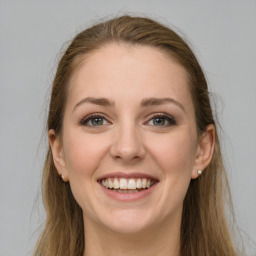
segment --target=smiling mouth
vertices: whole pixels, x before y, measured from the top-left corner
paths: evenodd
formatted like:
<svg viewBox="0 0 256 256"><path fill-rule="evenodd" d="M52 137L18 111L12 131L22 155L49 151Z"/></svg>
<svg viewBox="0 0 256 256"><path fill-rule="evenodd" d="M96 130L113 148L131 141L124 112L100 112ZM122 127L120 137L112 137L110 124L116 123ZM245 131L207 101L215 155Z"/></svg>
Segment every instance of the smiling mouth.
<svg viewBox="0 0 256 256"><path fill-rule="evenodd" d="M152 179L146 178L106 178L100 180L101 185L110 190L121 193L135 193L143 191L153 186L157 181Z"/></svg>

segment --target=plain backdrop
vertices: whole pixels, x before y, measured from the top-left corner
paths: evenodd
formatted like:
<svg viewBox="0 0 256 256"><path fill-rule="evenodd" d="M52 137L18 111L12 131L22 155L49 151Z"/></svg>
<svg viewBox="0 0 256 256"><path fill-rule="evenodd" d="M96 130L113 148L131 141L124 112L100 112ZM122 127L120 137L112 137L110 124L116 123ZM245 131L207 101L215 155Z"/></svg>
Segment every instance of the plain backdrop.
<svg viewBox="0 0 256 256"><path fill-rule="evenodd" d="M40 181L46 145L45 128L46 111L49 98L50 87L54 74L59 53L70 39L84 27L92 24L102 18L108 18L126 13L148 16L156 19L163 23L174 27L189 40L205 71L212 92L217 103L217 110L223 130L222 141L238 226L246 233L246 248L250 242L248 236L256 242L256 170L255 166L256 154L256 1L226 1L206 1L136 0L122 1L118 0L70 1L11 1L0 1L0 155L1 159L0 164L0 256L32 255L33 248L44 217L40 192ZM252 251L250 255L256 255Z"/></svg>

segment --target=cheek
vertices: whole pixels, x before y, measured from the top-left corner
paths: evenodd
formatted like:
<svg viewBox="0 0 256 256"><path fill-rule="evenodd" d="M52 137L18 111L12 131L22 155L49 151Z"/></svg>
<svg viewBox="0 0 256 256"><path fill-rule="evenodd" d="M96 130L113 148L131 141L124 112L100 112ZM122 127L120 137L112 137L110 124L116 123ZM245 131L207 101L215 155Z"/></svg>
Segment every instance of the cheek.
<svg viewBox="0 0 256 256"><path fill-rule="evenodd" d="M151 140L148 136L147 140L148 144L147 143L148 150L155 164L162 176L161 179L162 185L160 186L161 194L158 203L159 207L155 208L161 209L161 213L159 213L162 219L169 217L175 213L180 214L185 196L190 183L194 162L196 143L196 136L193 136L193 132L190 132L189 128L184 127L165 134L156 134L156 136L151 136ZM159 206L164 205L164 208Z"/></svg>
<svg viewBox="0 0 256 256"><path fill-rule="evenodd" d="M77 177L79 178L84 177L92 177L94 173L101 161L104 156L107 149L107 144L105 140L98 134L88 135L82 132L76 132L74 137L74 134L68 134L70 135L65 137L68 138L64 143L64 150L67 168L69 175L70 179Z"/></svg>
<svg viewBox="0 0 256 256"><path fill-rule="evenodd" d="M181 176L190 176L193 168L195 156L195 151L196 145L194 137L188 132L183 131L185 130L179 130L181 131L171 133L164 136L161 136L150 142L153 142L148 146L152 155L155 159L161 169L164 173L164 175Z"/></svg>
<svg viewBox="0 0 256 256"><path fill-rule="evenodd" d="M94 207L93 202L90 198L96 198L95 189L96 184L95 181L96 179L95 174L97 169L105 155L107 151L106 147L107 143L99 134L89 135L83 132L76 131L65 135L63 144L66 162L66 166L68 174L70 184L73 195L80 206L83 210L83 212L93 217Z"/></svg>

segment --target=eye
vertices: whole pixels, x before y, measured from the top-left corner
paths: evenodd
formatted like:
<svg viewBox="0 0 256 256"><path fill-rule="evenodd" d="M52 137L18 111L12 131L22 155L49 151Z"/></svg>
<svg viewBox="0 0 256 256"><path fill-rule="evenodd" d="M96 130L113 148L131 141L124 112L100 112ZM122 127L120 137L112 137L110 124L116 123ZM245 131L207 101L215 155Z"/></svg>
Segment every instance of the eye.
<svg viewBox="0 0 256 256"><path fill-rule="evenodd" d="M109 124L108 120L102 115L98 114L94 114L90 115L82 119L80 122L81 125L91 127L96 127L103 126Z"/></svg>
<svg viewBox="0 0 256 256"><path fill-rule="evenodd" d="M176 125L176 122L174 118L168 115L162 114L157 114L148 121L148 124L152 126L163 127L171 126L172 125Z"/></svg>

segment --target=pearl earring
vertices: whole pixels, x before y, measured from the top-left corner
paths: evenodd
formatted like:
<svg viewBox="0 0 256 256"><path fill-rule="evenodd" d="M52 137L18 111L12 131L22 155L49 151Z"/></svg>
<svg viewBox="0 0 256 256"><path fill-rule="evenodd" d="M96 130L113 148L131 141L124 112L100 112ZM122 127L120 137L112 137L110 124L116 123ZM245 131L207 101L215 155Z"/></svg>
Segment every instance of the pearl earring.
<svg viewBox="0 0 256 256"><path fill-rule="evenodd" d="M198 170L197 172L199 176L202 174L202 170Z"/></svg>

